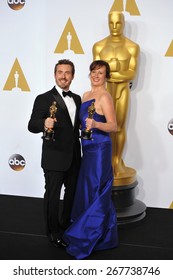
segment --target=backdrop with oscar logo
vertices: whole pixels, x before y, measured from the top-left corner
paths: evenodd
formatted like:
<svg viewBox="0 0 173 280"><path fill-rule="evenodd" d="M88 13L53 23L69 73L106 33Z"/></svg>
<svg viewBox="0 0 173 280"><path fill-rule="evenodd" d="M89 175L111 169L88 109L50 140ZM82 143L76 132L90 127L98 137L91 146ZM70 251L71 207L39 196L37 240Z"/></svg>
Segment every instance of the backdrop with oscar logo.
<svg viewBox="0 0 173 280"><path fill-rule="evenodd" d="M124 151L123 158L127 166L133 167L136 171L138 184L136 197L150 207L173 208L172 168L173 164L172 152L173 148L173 112L172 108L173 96L172 78L173 68L173 44L172 21L173 0L89 0L85 1L75 0L56 1L52 0L39 0L35 1L19 0L1 0L0 5L0 32L1 36L0 53L0 114L1 126L0 149L1 153L0 160L0 194L36 197L43 197L44 189L44 179L42 170L40 166L41 154L42 134L31 134L27 129L34 101L37 95L46 91L54 86L54 65L59 59L68 58L74 62L76 69L76 73L71 89L81 95L90 88L89 75L89 66L93 59L92 50L94 43L109 35L108 15L111 10L123 12L125 17L125 36L140 45L140 53L137 76L133 82L130 94L130 104L127 125L127 138Z"/></svg>

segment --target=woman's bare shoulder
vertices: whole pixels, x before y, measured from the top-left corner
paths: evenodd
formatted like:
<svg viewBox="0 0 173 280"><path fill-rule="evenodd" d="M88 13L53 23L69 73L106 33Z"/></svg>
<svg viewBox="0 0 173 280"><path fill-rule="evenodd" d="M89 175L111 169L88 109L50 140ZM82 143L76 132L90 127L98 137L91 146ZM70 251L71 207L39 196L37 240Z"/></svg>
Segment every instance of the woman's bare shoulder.
<svg viewBox="0 0 173 280"><path fill-rule="evenodd" d="M110 93L106 90L104 90L100 96L100 100L104 102L104 101L108 100L112 100L112 97Z"/></svg>
<svg viewBox="0 0 173 280"><path fill-rule="evenodd" d="M82 97L82 100L83 102L88 100L90 96L89 93L90 95L90 91L88 91L84 93Z"/></svg>

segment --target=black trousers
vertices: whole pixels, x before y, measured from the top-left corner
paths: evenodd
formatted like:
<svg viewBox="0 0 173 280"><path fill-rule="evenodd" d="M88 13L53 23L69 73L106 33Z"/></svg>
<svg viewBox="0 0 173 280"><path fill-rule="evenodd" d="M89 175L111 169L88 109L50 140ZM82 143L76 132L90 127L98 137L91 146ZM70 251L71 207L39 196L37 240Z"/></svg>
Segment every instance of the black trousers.
<svg viewBox="0 0 173 280"><path fill-rule="evenodd" d="M48 237L52 240L59 239L61 238L66 228L70 225L71 213L75 192L80 162L79 164L74 157L72 163L70 167L67 171L58 171L44 170L45 182L44 206L45 221L46 225L46 229ZM64 195L63 202L60 198L61 190L64 183Z"/></svg>

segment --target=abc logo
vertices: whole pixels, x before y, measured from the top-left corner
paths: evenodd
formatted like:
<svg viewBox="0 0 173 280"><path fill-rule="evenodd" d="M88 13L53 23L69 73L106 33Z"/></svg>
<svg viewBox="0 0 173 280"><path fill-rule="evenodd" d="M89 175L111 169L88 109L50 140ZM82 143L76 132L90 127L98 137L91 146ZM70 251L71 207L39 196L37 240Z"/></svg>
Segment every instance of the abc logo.
<svg viewBox="0 0 173 280"><path fill-rule="evenodd" d="M20 171L24 169L26 163L24 158L20 155L19 154L15 154L10 157L8 162L10 167L14 170L16 171Z"/></svg>
<svg viewBox="0 0 173 280"><path fill-rule="evenodd" d="M168 130L172 136L173 134L173 119L171 119L168 124Z"/></svg>
<svg viewBox="0 0 173 280"><path fill-rule="evenodd" d="M18 10L22 9L25 4L25 0L7 0L9 7L14 10Z"/></svg>

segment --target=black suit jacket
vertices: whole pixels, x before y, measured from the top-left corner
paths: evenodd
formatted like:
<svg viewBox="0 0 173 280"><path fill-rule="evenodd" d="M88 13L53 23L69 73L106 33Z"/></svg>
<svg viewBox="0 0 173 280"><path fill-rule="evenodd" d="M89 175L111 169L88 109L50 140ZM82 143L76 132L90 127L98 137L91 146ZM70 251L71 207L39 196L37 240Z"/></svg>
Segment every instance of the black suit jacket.
<svg viewBox="0 0 173 280"><path fill-rule="evenodd" d="M79 137L79 127L80 123L79 118L79 111L81 103L81 98L79 95L72 93L72 97L76 105L76 114L74 126L73 126L66 106L63 99L57 91L54 86L50 91L44 93L37 96L35 100L32 112L31 117L28 124L28 131L35 133L39 133L44 131L44 123L46 118L50 116L49 109L53 101L57 102L56 108L57 107L56 117L57 121L54 126L55 136L55 141L49 140L43 140L42 151L42 156L41 165L43 169L58 171L64 171L68 169L72 161L73 153L75 153L76 157L76 165L79 165L81 156L81 151Z"/></svg>

